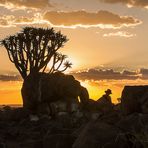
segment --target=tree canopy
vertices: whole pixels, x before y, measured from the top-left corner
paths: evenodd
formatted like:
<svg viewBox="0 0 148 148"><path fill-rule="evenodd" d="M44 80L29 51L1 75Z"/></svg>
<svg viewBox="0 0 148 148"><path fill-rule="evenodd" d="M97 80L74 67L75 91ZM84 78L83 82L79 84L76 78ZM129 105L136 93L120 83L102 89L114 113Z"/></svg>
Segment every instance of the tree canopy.
<svg viewBox="0 0 148 148"><path fill-rule="evenodd" d="M67 37L63 35L60 31L56 32L53 28L49 28L45 29L43 28L25 27L21 32L16 34L17 35L10 36L2 40L1 41L1 45L3 45L6 49L7 50L10 61L15 64L16 67L20 73L23 79L25 79L26 78L28 74L33 73L43 72L46 70L48 63L51 67L48 67L49 73L53 73L57 71L61 71L62 72L71 67L72 64L68 61L66 61L67 56L62 54L58 52L59 49L64 46L64 44L68 41Z"/></svg>

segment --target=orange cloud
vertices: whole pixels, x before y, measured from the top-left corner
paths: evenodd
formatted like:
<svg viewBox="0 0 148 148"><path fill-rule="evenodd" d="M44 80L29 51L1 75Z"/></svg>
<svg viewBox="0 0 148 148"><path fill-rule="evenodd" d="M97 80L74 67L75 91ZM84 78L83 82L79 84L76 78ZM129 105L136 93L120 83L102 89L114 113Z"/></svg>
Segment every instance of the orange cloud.
<svg viewBox="0 0 148 148"><path fill-rule="evenodd" d="M99 27L105 29L105 28L118 29L124 27L130 27L135 26L143 22L130 16L120 16L116 14L106 11L99 11L96 13L91 13L84 11L79 11L65 12L61 12L51 11L49 12L45 12L45 14L37 13L35 13L33 17L27 17L21 16L23 17L17 17L10 15L0 16L0 27L10 27L19 25L24 24L28 25L31 24L47 24L51 26L52 27L74 28L80 27L84 28L95 27Z"/></svg>
<svg viewBox="0 0 148 148"><path fill-rule="evenodd" d="M125 26L127 27L131 26L135 26L141 23L141 21L130 16L120 16L116 14L106 11L105 11L102 10L95 13L92 13L84 11L80 11L64 12L50 11L45 13L43 19L47 21L53 25L53 26L62 27L76 28L77 27L86 27L84 28L92 27L109 28L120 28Z"/></svg>
<svg viewBox="0 0 148 148"><path fill-rule="evenodd" d="M27 8L34 9L40 9L48 7L49 7L53 6L49 3L49 0L0 0L0 6L3 6L9 9L23 9Z"/></svg>
<svg viewBox="0 0 148 148"><path fill-rule="evenodd" d="M121 37L130 38L136 36L136 34L132 34L124 31L117 31L119 32L115 32L104 34L103 37L107 37L116 36Z"/></svg>
<svg viewBox="0 0 148 148"><path fill-rule="evenodd" d="M110 3L121 3L125 4L130 7L136 6L139 7L143 7L148 8L148 0L101 0L99 1Z"/></svg>
<svg viewBox="0 0 148 148"><path fill-rule="evenodd" d="M14 27L13 23L12 22L13 18L14 20L14 16L12 15L3 15L5 16L1 16L0 19L0 27Z"/></svg>
<svg viewBox="0 0 148 148"><path fill-rule="evenodd" d="M16 17L12 15L8 15L0 16L0 27L16 27L18 25L25 25L40 24L46 24L49 22L42 20L42 16L38 13L37 13L33 16L35 17L23 17L25 16L20 17Z"/></svg>

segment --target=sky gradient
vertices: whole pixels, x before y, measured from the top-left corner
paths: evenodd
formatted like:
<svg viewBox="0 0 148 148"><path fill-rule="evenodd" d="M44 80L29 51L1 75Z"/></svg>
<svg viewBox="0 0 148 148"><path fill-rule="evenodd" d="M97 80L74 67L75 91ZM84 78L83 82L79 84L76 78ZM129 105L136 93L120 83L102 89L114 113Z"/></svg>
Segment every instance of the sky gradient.
<svg viewBox="0 0 148 148"><path fill-rule="evenodd" d="M120 64L125 65L136 65L147 66L148 60L147 56L148 52L147 36L148 32L147 25L148 27L148 8L147 10L148 2L145 0L128 0L78 0L60 0L62 1L54 0L49 1L47 0L21 0L0 0L0 39L1 39L9 35L14 34L19 31L25 26L50 27L55 27L56 30L61 30L63 34L67 35L69 39L65 46L61 51L62 52L68 55L70 59L73 63L73 69L88 68L104 64L111 64L115 65ZM4 50L1 50L0 59L3 59L0 61L5 61L0 66L0 71L5 71L16 70L10 63Z"/></svg>
<svg viewBox="0 0 148 148"><path fill-rule="evenodd" d="M0 0L0 40L12 34L19 32L24 26L47 27L53 27L57 30L61 30L62 33L67 36L69 40L64 47L60 49L61 53L68 55L69 59L73 64L72 71L78 71L84 69L103 67L108 67L113 69L119 67L123 67L131 70L134 66L134 70L141 68L148 68L148 45L147 41L148 31L148 0L59 0ZM119 97L125 84L148 84L146 80L134 81L136 80L123 80L122 86L119 88L114 87L114 84L120 84L118 80L112 81L107 80L105 85L103 83L106 78L102 78L101 93L93 93L98 91L97 85L93 85L91 80L87 81L81 83L89 88L92 98L98 98L108 86L112 86L117 94L114 97ZM17 71L13 64L9 60L6 51L3 47L0 47L0 74L6 75L7 74L15 74ZM20 83L15 81L13 83L7 82L0 82L2 86L6 86L0 90L0 94L3 94L3 98L7 98L6 95L14 94L20 98L20 93L18 93L21 87ZM12 90L12 86L17 89ZM4 88L8 87L6 90L4 93ZM99 84L100 78L96 84ZM91 83L92 88L89 87ZM9 87L10 92L7 91Z"/></svg>

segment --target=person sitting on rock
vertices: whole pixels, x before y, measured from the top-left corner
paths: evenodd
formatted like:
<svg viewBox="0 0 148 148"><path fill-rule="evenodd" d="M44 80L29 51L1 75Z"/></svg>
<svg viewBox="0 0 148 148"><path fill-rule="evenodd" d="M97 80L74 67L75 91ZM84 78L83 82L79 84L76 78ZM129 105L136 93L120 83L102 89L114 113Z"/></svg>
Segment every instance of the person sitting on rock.
<svg viewBox="0 0 148 148"><path fill-rule="evenodd" d="M109 89L108 88L105 92L105 93L102 97L97 100L97 101L101 101L102 100L106 101L110 103L112 103L110 95L112 94L112 91Z"/></svg>
<svg viewBox="0 0 148 148"><path fill-rule="evenodd" d="M111 110L112 108L113 110L113 104L110 96L112 93L113 92L109 89L108 88L105 92L105 93L102 97L97 100L98 108L100 110L104 113L105 113Z"/></svg>

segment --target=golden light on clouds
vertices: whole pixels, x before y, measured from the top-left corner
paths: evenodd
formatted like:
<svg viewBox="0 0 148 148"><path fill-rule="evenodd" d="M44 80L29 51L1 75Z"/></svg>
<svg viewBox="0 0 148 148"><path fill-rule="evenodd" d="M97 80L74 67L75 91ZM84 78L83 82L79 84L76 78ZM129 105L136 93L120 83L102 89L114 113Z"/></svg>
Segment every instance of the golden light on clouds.
<svg viewBox="0 0 148 148"><path fill-rule="evenodd" d="M19 9L40 9L52 7L52 6L49 1L50 0L0 0L0 6L2 6L8 9L18 10Z"/></svg>
<svg viewBox="0 0 148 148"><path fill-rule="evenodd" d="M15 27L15 26L12 22L12 21L14 18L14 16L12 15L3 15L5 16L0 16L0 27Z"/></svg>
<svg viewBox="0 0 148 148"><path fill-rule="evenodd" d="M142 23L143 22L139 20L130 16L120 16L116 14L106 11L105 11L102 10L95 13L92 13L84 11L80 11L64 12L51 11L47 12L44 14L37 12L39 13L34 13L34 15L33 17L29 17L21 16L17 17L12 15L8 15L0 16L0 27L17 27L17 25L26 25L41 24L45 24L52 27L68 28L75 29L78 27L85 28L97 27L103 29L118 29L124 27L131 27L136 26Z"/></svg>
<svg viewBox="0 0 148 148"><path fill-rule="evenodd" d="M48 24L49 26L49 22L45 20L43 20L41 15L40 13L36 13L35 12L34 17L27 17L23 16L19 17L16 17L12 15L8 15L0 16L0 27L16 27L20 25L27 25L42 24Z"/></svg>
<svg viewBox="0 0 148 148"><path fill-rule="evenodd" d="M106 11L101 10L97 12L92 13L81 10L82 11L63 12L65 11L56 12L58 11L50 11L45 13L44 15L44 19L50 22L53 26L58 27L73 28L82 27L86 28L93 27L98 27L103 29L108 28L118 28L135 26L140 24L143 23L139 20L130 16L120 16L116 14Z"/></svg>
<svg viewBox="0 0 148 148"><path fill-rule="evenodd" d="M148 8L148 1L146 0L100 0L101 2L112 3L120 3L125 4L129 7L135 7L133 6L140 7Z"/></svg>

